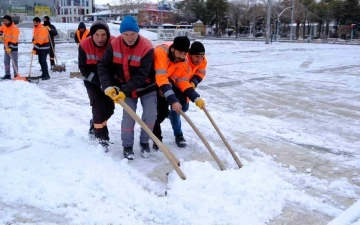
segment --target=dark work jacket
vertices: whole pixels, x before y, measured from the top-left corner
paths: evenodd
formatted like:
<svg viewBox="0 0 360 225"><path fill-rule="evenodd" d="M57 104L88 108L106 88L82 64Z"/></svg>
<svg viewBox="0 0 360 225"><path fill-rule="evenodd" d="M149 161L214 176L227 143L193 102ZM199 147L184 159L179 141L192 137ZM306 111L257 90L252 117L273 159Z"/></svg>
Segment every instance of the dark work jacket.
<svg viewBox="0 0 360 225"><path fill-rule="evenodd" d="M103 57L98 64L98 72L102 90L104 90L108 87L113 86L119 86L127 97L136 98L156 90L155 76L155 72L153 68L154 54L154 50L150 41L143 36L139 35L137 40L134 45L130 46L127 45L121 36L114 39L108 47Z"/></svg>
<svg viewBox="0 0 360 225"><path fill-rule="evenodd" d="M110 36L110 38L105 46L104 46L100 48L96 46L95 45L92 39L92 37L88 37L80 43L78 55L78 65L81 73L84 78L85 81L90 82L100 87L100 84L98 75L97 70L98 62L102 57L106 50L107 46L109 46L111 42L114 38L113 36Z"/></svg>
<svg viewBox="0 0 360 225"><path fill-rule="evenodd" d="M49 22L47 24L46 22L42 25L45 26L49 26L50 28L49 32L52 44L55 46L54 37L58 35L58 33L56 27ZM51 48L51 45L50 46Z"/></svg>

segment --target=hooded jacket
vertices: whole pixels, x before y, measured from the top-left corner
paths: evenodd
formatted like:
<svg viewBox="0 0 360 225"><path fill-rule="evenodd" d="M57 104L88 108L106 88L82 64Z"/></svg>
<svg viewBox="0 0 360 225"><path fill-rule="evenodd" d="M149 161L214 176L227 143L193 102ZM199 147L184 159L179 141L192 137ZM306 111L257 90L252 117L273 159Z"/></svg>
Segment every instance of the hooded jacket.
<svg viewBox="0 0 360 225"><path fill-rule="evenodd" d="M98 61L101 59L107 48L111 43L114 37L110 35L109 28L107 24L102 20L98 20L93 23L90 29L91 35L81 42L80 43L79 48L78 61L78 65L83 77L86 82L90 82L100 87L100 84L99 80L97 66L98 68ZM106 43L100 47L95 44L92 38L93 34L99 29L103 29L106 31L107 37Z"/></svg>
<svg viewBox="0 0 360 225"><path fill-rule="evenodd" d="M83 40L85 40L89 35L90 37L90 30L85 28L87 27L86 26L84 22L80 22L78 26L78 29L77 29L75 34L74 37L75 42L78 44ZM82 31L81 33L80 29L84 29L83 33Z"/></svg>
<svg viewBox="0 0 360 225"><path fill-rule="evenodd" d="M20 33L19 29L13 22L8 26L7 27L4 23L0 28L0 35L3 35L4 46L4 50L7 47L11 49L13 51L18 51L18 41Z"/></svg>
<svg viewBox="0 0 360 225"><path fill-rule="evenodd" d="M44 21L43 26L51 28L49 29L49 33L51 40L51 41L53 45L54 46L55 46L54 37L58 35L58 33L56 27L50 23L50 18L46 21Z"/></svg>
<svg viewBox="0 0 360 225"><path fill-rule="evenodd" d="M98 69L102 90L104 90L108 87L113 86L119 86L127 97L136 98L156 90L155 73L153 69L154 51L152 44L149 40L139 34L135 43L131 46L127 45L122 36L116 37L111 43L99 64Z"/></svg>

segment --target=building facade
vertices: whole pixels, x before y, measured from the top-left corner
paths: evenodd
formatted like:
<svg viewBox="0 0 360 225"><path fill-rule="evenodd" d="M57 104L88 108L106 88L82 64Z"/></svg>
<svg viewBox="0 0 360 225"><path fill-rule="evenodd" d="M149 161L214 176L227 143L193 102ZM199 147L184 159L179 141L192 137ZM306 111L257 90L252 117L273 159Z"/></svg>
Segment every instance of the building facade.
<svg viewBox="0 0 360 225"><path fill-rule="evenodd" d="M95 11L95 7L94 0L56 0L56 8L58 16L62 18L62 22L75 23L77 23L84 20L83 19L84 15L91 13Z"/></svg>
<svg viewBox="0 0 360 225"><path fill-rule="evenodd" d="M46 15L48 16L52 16L53 17L57 15L55 4L55 0L0 0L0 15L2 16L7 14L7 15L23 17L31 17L35 16L42 17Z"/></svg>

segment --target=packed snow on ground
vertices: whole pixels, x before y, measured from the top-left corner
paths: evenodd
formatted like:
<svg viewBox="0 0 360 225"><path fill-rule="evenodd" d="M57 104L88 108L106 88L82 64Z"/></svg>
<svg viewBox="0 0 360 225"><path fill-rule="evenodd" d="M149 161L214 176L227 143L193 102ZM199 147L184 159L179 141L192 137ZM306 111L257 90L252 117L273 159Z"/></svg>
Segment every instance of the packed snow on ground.
<svg viewBox="0 0 360 225"><path fill-rule="evenodd" d="M330 220L346 209L343 203L337 201L337 197L354 201L359 198L359 146L360 73L358 50L356 46L276 43L269 45L258 42L223 41L204 41L208 60L207 76L197 89L206 102L207 109L245 166L239 169L204 113L192 103L187 113L208 141L228 170L221 171L191 127L183 119L183 131L189 145L185 149L176 148L169 120L163 122L164 143L181 161L181 168L187 179L183 181L171 167L162 153L152 151L149 159L141 158L138 145L139 125L135 130L135 161L123 160L120 133L122 110L117 104L115 113L108 123L112 143L109 153L105 153L101 147L87 136L91 114L88 97L81 79L69 79L69 72L77 72L77 49L73 43L57 44L58 61L66 63L67 71L63 73L50 73L51 79L37 84L23 82L5 81L0 82L0 183L0 224L170 224L266 224L281 216L286 207L291 205L324 215ZM20 74L26 77L29 73L31 44L20 44L19 65ZM321 168L315 163L325 161L336 166L324 174L315 172ZM308 160L297 161L298 148L307 149ZM31 75L40 75L40 68L35 57ZM336 176L336 172L348 168L354 172ZM140 116L142 111L139 103L137 112ZM0 74L5 73L2 65ZM290 155L282 161L284 155ZM171 172L167 178L165 172Z"/></svg>

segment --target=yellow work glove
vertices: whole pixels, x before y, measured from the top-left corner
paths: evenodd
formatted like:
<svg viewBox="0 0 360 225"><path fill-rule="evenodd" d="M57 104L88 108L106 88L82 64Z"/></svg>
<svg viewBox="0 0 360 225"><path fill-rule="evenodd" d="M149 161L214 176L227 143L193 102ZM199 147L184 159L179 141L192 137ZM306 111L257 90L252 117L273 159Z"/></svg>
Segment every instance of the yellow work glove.
<svg viewBox="0 0 360 225"><path fill-rule="evenodd" d="M3 37L4 36L0 35L0 41L3 41Z"/></svg>
<svg viewBox="0 0 360 225"><path fill-rule="evenodd" d="M118 99L120 99L124 101L126 97L124 93L121 91L120 91L118 95L117 95L112 99L116 102L118 102Z"/></svg>
<svg viewBox="0 0 360 225"><path fill-rule="evenodd" d="M10 54L12 50L11 48L6 48L6 50L5 51Z"/></svg>
<svg viewBox="0 0 360 225"><path fill-rule="evenodd" d="M191 85L195 90L196 86L193 82L190 82Z"/></svg>
<svg viewBox="0 0 360 225"><path fill-rule="evenodd" d="M105 94L111 98L115 103L118 103L118 101L117 101L119 98L123 100L126 98L125 94L119 90L121 89L117 87L109 87L107 88L106 88L104 92L105 92Z"/></svg>
<svg viewBox="0 0 360 225"><path fill-rule="evenodd" d="M197 106L201 109L203 109L205 105L205 104L204 100L199 97L195 99L195 102L196 106Z"/></svg>
<svg viewBox="0 0 360 225"><path fill-rule="evenodd" d="M32 54L34 55L38 55L37 54L35 50L32 50Z"/></svg>
<svg viewBox="0 0 360 225"><path fill-rule="evenodd" d="M48 26L44 26L50 31L52 29Z"/></svg>

